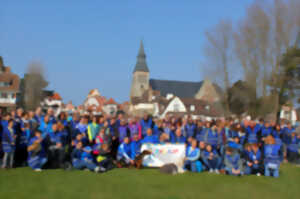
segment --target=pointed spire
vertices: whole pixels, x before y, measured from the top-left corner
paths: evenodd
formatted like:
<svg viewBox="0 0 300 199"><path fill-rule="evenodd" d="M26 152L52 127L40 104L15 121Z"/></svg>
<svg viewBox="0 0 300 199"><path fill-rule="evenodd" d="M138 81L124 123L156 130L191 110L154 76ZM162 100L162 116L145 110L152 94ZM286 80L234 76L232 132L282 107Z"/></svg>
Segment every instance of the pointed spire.
<svg viewBox="0 0 300 199"><path fill-rule="evenodd" d="M146 57L144 49L143 41L141 39L140 45L139 52L138 50L137 62L135 68L133 72L141 71L142 72L149 72L149 71L146 61Z"/></svg>

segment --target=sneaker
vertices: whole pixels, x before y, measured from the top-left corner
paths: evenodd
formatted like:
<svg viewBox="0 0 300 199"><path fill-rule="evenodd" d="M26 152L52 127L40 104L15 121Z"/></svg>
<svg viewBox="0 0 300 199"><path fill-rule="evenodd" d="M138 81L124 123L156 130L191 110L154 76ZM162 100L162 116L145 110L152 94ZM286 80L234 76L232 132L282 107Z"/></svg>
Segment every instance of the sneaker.
<svg viewBox="0 0 300 199"><path fill-rule="evenodd" d="M215 173L217 174L221 174L220 173L218 169L215 169Z"/></svg>
<svg viewBox="0 0 300 199"><path fill-rule="evenodd" d="M107 170L103 167L99 167L99 171L101 172L105 172Z"/></svg>
<svg viewBox="0 0 300 199"><path fill-rule="evenodd" d="M100 167L97 167L93 170L97 173L101 172L100 171Z"/></svg>
<svg viewBox="0 0 300 199"><path fill-rule="evenodd" d="M210 168L209 173L213 173L213 171L215 170L211 169Z"/></svg>
<svg viewBox="0 0 300 199"><path fill-rule="evenodd" d="M255 174L258 176L261 176L261 174L259 173Z"/></svg>
<svg viewBox="0 0 300 199"><path fill-rule="evenodd" d="M38 168L33 170L36 172L41 172L43 170L39 168Z"/></svg>

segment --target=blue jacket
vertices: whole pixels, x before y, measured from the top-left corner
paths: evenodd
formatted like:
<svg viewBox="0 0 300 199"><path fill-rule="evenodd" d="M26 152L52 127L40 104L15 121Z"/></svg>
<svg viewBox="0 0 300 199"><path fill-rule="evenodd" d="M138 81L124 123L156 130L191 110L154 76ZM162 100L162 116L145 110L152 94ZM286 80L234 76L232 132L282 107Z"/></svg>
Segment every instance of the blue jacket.
<svg viewBox="0 0 300 199"><path fill-rule="evenodd" d="M233 138L238 136L237 132L234 131L229 129L230 128L225 127L224 130L225 135L226 139L226 141L232 140Z"/></svg>
<svg viewBox="0 0 300 199"><path fill-rule="evenodd" d="M272 134L273 130L272 127L264 127L263 125L262 130L262 137L267 137L267 136Z"/></svg>
<svg viewBox="0 0 300 199"><path fill-rule="evenodd" d="M132 141L131 144L131 159L132 159L134 160L136 156L140 154L141 146L142 142L141 144L141 141Z"/></svg>
<svg viewBox="0 0 300 199"><path fill-rule="evenodd" d="M127 126L128 125L122 126L122 125L118 128L119 134L119 142L122 143L125 137L129 136L129 130Z"/></svg>
<svg viewBox="0 0 300 199"><path fill-rule="evenodd" d="M180 144L184 144L186 142L186 138L182 135L179 137L175 135L171 137L171 143L176 144L176 143Z"/></svg>
<svg viewBox="0 0 300 199"><path fill-rule="evenodd" d="M293 128L289 129L291 128L285 127L282 129L282 139L283 143L288 144L290 139L288 138L292 135L290 134L296 130Z"/></svg>
<svg viewBox="0 0 300 199"><path fill-rule="evenodd" d="M199 159L200 155L200 149L196 147L194 150L190 145L188 148L187 146L186 154L186 158L191 161L195 161Z"/></svg>
<svg viewBox="0 0 300 199"><path fill-rule="evenodd" d="M149 136L145 136L141 141L144 145L144 143L150 143L155 144L159 143L159 140L157 136L153 135Z"/></svg>
<svg viewBox="0 0 300 199"><path fill-rule="evenodd" d="M4 152L13 152L15 149L15 140L14 136L15 134L14 129L10 129L7 127L6 126L3 130L2 137L2 147Z"/></svg>
<svg viewBox="0 0 300 199"><path fill-rule="evenodd" d="M259 150L255 153L256 152L252 151L249 153L248 152L249 158L249 159L251 162L258 161L260 162L262 157L261 155L261 151L258 149Z"/></svg>
<svg viewBox="0 0 300 199"><path fill-rule="evenodd" d="M147 129L152 128L152 119L149 118L149 119L145 121L143 118L140 122L140 123L142 130L142 135L144 138L147 134Z"/></svg>
<svg viewBox="0 0 300 199"><path fill-rule="evenodd" d="M127 159L125 160L129 160L133 159L131 157L132 150L131 152L131 145L129 144L123 143L119 145L118 150L118 156Z"/></svg>
<svg viewBox="0 0 300 199"><path fill-rule="evenodd" d="M300 141L299 137L298 139L297 136L289 136L289 141L287 147L287 148L289 151L298 153L299 145Z"/></svg>
<svg viewBox="0 0 300 199"><path fill-rule="evenodd" d="M254 143L258 143L258 133L261 129L261 126L257 124L253 129L249 126L246 128L246 135L248 143L252 144Z"/></svg>
<svg viewBox="0 0 300 199"><path fill-rule="evenodd" d="M280 156L280 148L281 150L280 146L275 144L276 145L266 145L264 146L264 150L265 164L269 163L280 164L281 157Z"/></svg>
<svg viewBox="0 0 300 199"><path fill-rule="evenodd" d="M230 169L234 168L235 169L240 169L242 165L242 162L239 154L238 153L234 153L231 155L225 154L225 156L224 163L226 168Z"/></svg>
<svg viewBox="0 0 300 199"><path fill-rule="evenodd" d="M28 144L32 136L32 133L30 129L25 129L25 130L21 132L19 139L19 146L22 147L27 147Z"/></svg>
<svg viewBox="0 0 300 199"><path fill-rule="evenodd" d="M43 143L41 143L41 149L38 153L34 153L33 151L28 152L28 158L29 162L35 157L46 157L46 154L44 148ZM31 138L28 144L28 147L34 144L34 143L38 138L36 137L32 137L34 138Z"/></svg>
<svg viewBox="0 0 300 199"><path fill-rule="evenodd" d="M48 136L49 136L51 143L55 145L55 144L59 143L63 144L63 137L62 133L58 131L56 132L52 132L54 131L50 132Z"/></svg>
<svg viewBox="0 0 300 199"><path fill-rule="evenodd" d="M48 122L50 123L45 123L43 120L40 124L39 129L42 133L42 137L45 138L51 131L52 133L52 123Z"/></svg>
<svg viewBox="0 0 300 199"><path fill-rule="evenodd" d="M207 131L206 132L204 139L205 143L207 143L211 145L212 147L216 148L218 144L219 139L218 138L218 134L217 132L210 129Z"/></svg>
<svg viewBox="0 0 300 199"><path fill-rule="evenodd" d="M187 138L191 137L195 137L196 131L196 125L194 124L186 124L185 126L185 130L187 135L186 136Z"/></svg>

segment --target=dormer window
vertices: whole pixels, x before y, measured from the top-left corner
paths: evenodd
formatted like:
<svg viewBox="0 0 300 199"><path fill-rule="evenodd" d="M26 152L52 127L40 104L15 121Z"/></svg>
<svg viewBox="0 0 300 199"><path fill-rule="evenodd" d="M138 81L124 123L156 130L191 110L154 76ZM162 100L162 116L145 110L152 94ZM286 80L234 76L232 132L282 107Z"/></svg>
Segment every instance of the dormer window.
<svg viewBox="0 0 300 199"><path fill-rule="evenodd" d="M190 107L190 111L193 112L195 111L195 105L191 105Z"/></svg>

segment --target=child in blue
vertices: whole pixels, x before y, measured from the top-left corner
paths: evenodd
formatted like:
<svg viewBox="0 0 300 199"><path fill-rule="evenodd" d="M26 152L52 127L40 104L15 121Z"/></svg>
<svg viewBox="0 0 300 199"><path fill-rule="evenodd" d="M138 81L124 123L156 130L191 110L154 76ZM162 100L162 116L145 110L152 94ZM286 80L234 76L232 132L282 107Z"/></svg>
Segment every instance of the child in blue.
<svg viewBox="0 0 300 199"><path fill-rule="evenodd" d="M128 165L130 164L134 164L134 159L130 158L133 156L131 156L132 152L131 150L130 139L127 137L125 137L123 143L120 144L118 148L117 157L117 161L122 162Z"/></svg>
<svg viewBox="0 0 300 199"><path fill-rule="evenodd" d="M100 171L100 167L96 167L98 166L93 162L93 158L91 154L92 149L89 146L84 148L83 150L82 146L82 142L78 142L75 149L72 152L71 156L72 160L72 164L75 169L84 169L86 168L92 171L98 172Z"/></svg>
<svg viewBox="0 0 300 199"><path fill-rule="evenodd" d="M188 146L186 150L186 155L184 163L184 168L186 171L189 166L191 170L193 172L201 172L202 170L202 165L200 161L198 160L200 156L200 150L197 146L197 140L193 139L191 141L191 146Z"/></svg>
<svg viewBox="0 0 300 199"><path fill-rule="evenodd" d="M15 132L13 126L14 128L14 122L11 118L8 122L7 127L5 127L3 128L2 139L2 146L4 154L2 166L2 168L12 168L14 163L14 162L15 142L16 138Z"/></svg>
<svg viewBox="0 0 300 199"><path fill-rule="evenodd" d="M227 147L226 150L224 159L225 169L226 173L229 175L233 175L238 176L243 175L242 165L243 163L239 153L235 152L235 149L231 148L232 147Z"/></svg>
<svg viewBox="0 0 300 199"><path fill-rule="evenodd" d="M140 141L143 143L148 143L155 144L159 143L159 139L156 135L152 135L152 130L153 129L149 128L147 130L147 136L146 136Z"/></svg>
<svg viewBox="0 0 300 199"><path fill-rule="evenodd" d="M262 125L261 136L264 138L272 134L273 129L270 125L270 124L267 120L263 126Z"/></svg>
<svg viewBox="0 0 300 199"><path fill-rule="evenodd" d="M280 158L280 146L278 145L276 145L275 140L270 134L269 136L267 136L265 140L264 153L264 158L265 156L264 162L265 172L265 176L268 176L279 177Z"/></svg>
<svg viewBox="0 0 300 199"><path fill-rule="evenodd" d="M214 172L218 174L219 174L219 170L221 166L221 159L218 154L216 150L212 148L212 146L208 144L207 143L206 148L204 152L204 155L202 159L210 173Z"/></svg>
<svg viewBox="0 0 300 199"><path fill-rule="evenodd" d="M251 147L251 151L247 154L248 156L245 170L245 174L249 175L252 174L257 174L255 175L259 176L261 175L261 171L262 155L260 150L257 144L253 144Z"/></svg>
<svg viewBox="0 0 300 199"><path fill-rule="evenodd" d="M30 139L27 149L28 153L28 165L33 169L36 171L41 171L41 170L43 166L47 161L46 155L44 150L43 143L42 133L40 131L36 131L34 137Z"/></svg>
<svg viewBox="0 0 300 199"><path fill-rule="evenodd" d="M186 142L186 138L182 135L182 132L180 128L177 128L175 132L175 134L176 135L172 136L171 141L171 143L176 144L184 144Z"/></svg>

